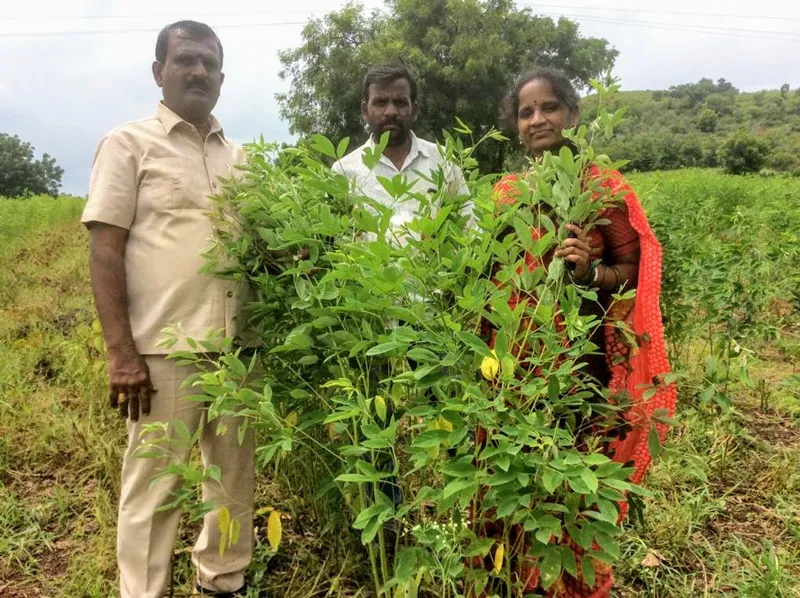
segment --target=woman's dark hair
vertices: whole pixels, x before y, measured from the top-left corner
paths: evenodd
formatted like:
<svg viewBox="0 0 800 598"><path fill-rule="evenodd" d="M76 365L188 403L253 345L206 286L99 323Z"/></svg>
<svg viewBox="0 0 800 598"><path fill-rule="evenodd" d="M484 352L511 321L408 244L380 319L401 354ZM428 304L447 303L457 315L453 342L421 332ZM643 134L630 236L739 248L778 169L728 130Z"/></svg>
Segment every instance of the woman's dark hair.
<svg viewBox="0 0 800 598"><path fill-rule="evenodd" d="M576 115L579 111L580 98L568 76L563 71L544 67L525 72L518 80L512 92L502 100L500 110L500 122L508 130L517 133L517 117L519 109L519 96L523 87L532 81L539 80L548 81L556 98L567 107L571 114Z"/></svg>
<svg viewBox="0 0 800 598"><path fill-rule="evenodd" d="M223 50L221 42L215 32L206 24L190 20L183 20L168 25L163 28L158 35L155 52L156 60L162 64L166 62L169 40L169 33L172 31L180 31L193 40L200 40L211 39L215 40L219 51L220 65L222 65L223 59Z"/></svg>
<svg viewBox="0 0 800 598"><path fill-rule="evenodd" d="M418 89L416 78L405 65L399 62L389 62L373 66L369 69L364 78L362 88L362 98L366 103L369 99L369 87L373 84L378 84L383 86L387 86L399 79L405 79L409 82L412 103L417 101Z"/></svg>

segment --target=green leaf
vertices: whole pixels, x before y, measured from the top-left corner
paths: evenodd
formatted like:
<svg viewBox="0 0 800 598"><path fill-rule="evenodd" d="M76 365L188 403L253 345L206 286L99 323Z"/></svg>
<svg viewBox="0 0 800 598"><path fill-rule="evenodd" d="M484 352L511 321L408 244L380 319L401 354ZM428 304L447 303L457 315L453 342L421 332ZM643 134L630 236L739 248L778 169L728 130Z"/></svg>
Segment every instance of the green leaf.
<svg viewBox="0 0 800 598"><path fill-rule="evenodd" d="M366 353L367 356L373 356L380 355L396 351L404 347L404 345L396 342L385 342L377 345L368 350Z"/></svg>
<svg viewBox="0 0 800 598"><path fill-rule="evenodd" d="M338 319L332 316L321 316L312 321L312 326L317 329L326 328L335 326L339 323Z"/></svg>
<svg viewBox="0 0 800 598"><path fill-rule="evenodd" d="M443 491L443 497L446 499L454 494L471 487L476 487L476 483L474 480L467 478L462 478L454 480L447 484Z"/></svg>
<svg viewBox="0 0 800 598"><path fill-rule="evenodd" d="M561 574L562 566L562 559L561 552L556 545L548 548L544 558L540 566L541 575L544 589L549 589L557 580Z"/></svg>
<svg viewBox="0 0 800 598"><path fill-rule="evenodd" d="M600 453L594 453L585 457L584 461L587 465L594 466L602 465L610 462L610 459L606 456Z"/></svg>
<svg viewBox="0 0 800 598"><path fill-rule="evenodd" d="M567 571L571 576L577 578L578 574L577 563L574 552L568 546L561 546L561 563L563 570Z"/></svg>
<svg viewBox="0 0 800 598"><path fill-rule="evenodd" d="M377 517L372 519L368 525L363 530L361 535L361 539L362 543L366 545L374 539L380 529L381 525L380 519Z"/></svg>
<svg viewBox="0 0 800 598"><path fill-rule="evenodd" d="M349 143L349 137L344 137L339 143L336 149L336 157L339 159L343 158L346 154Z"/></svg>
<svg viewBox="0 0 800 598"><path fill-rule="evenodd" d="M594 587L596 582L596 578L593 560L587 553L581 559L581 570L585 583L590 587Z"/></svg>
<svg viewBox="0 0 800 598"><path fill-rule="evenodd" d="M307 355L300 358L297 362L300 365L312 365L317 364L319 360L318 356L314 355Z"/></svg>
<svg viewBox="0 0 800 598"><path fill-rule="evenodd" d="M348 409L344 410L335 412L325 418L323 422L325 424L333 423L349 419L360 416L362 413L361 409L358 407Z"/></svg>
<svg viewBox="0 0 800 598"><path fill-rule="evenodd" d="M349 482L358 483L379 481L380 478L377 476L370 476L359 474L343 474L334 479L339 482Z"/></svg>
<svg viewBox="0 0 800 598"><path fill-rule="evenodd" d="M597 501L600 512L603 516L603 520L615 525L618 519L618 511L614 503L608 500L601 499Z"/></svg>
<svg viewBox="0 0 800 598"><path fill-rule="evenodd" d="M442 430L430 430L423 432L416 437L412 443L412 446L416 448L430 448L439 447L443 441L449 437L450 432Z"/></svg>
<svg viewBox="0 0 800 598"><path fill-rule="evenodd" d="M542 475L542 483L546 491L551 494L564 482L564 475L552 469L546 468Z"/></svg>
<svg viewBox="0 0 800 598"><path fill-rule="evenodd" d="M555 404L559 401L560 389L560 385L558 377L555 375L551 375L548 385L548 394L551 402Z"/></svg>
<svg viewBox="0 0 800 598"><path fill-rule="evenodd" d="M385 399L381 395L377 395L374 399L374 403L377 414L381 422L385 422L387 413L387 405Z"/></svg>
<svg viewBox="0 0 800 598"><path fill-rule="evenodd" d="M220 467L212 464L207 467L206 471L206 475L210 478L220 483L222 473Z"/></svg>
<svg viewBox="0 0 800 598"><path fill-rule="evenodd" d="M469 126L464 123L462 119L457 116L456 115L455 119L458 125L452 129L461 134L468 135L472 135L472 130Z"/></svg>
<svg viewBox="0 0 800 598"><path fill-rule="evenodd" d="M631 484L623 480L618 479L614 478L604 478L602 481L604 485L608 486L615 489L622 491L629 491L631 488Z"/></svg>
<svg viewBox="0 0 800 598"><path fill-rule="evenodd" d="M311 136L311 147L316 151L330 158L337 159L337 153L332 142L324 136L319 134L315 134Z"/></svg>
<svg viewBox="0 0 800 598"><path fill-rule="evenodd" d="M417 563L417 550L410 548L405 548L396 555L395 562L395 577L401 582L406 582L413 574L416 569Z"/></svg>
<svg viewBox="0 0 800 598"><path fill-rule="evenodd" d="M619 545L613 538L604 534L595 534L595 539L602 549L615 560L619 559L620 556Z"/></svg>
<svg viewBox="0 0 800 598"><path fill-rule="evenodd" d="M661 453L662 448L661 447L658 431L655 426L651 426L648 438L648 446L651 458L656 459Z"/></svg>
<svg viewBox="0 0 800 598"><path fill-rule="evenodd" d="M436 354L431 351L427 349L417 347L410 350L406 353L407 358L413 359L418 362L431 362L435 363L440 361L440 359Z"/></svg>
<svg viewBox="0 0 800 598"><path fill-rule="evenodd" d="M581 472L581 478L592 493L596 493L598 488L598 482L597 478L590 468L584 468Z"/></svg>
<svg viewBox="0 0 800 598"><path fill-rule="evenodd" d="M469 557L473 557L477 556L484 557L489 554L490 551L496 540L492 538L484 538L473 541L464 551L462 556Z"/></svg>
<svg viewBox="0 0 800 598"><path fill-rule="evenodd" d="M243 379L247 374L247 368L234 354L230 354L222 357L221 360L229 369L234 376L239 379Z"/></svg>
<svg viewBox="0 0 800 598"><path fill-rule="evenodd" d="M486 344L481 339L471 332L463 330L457 334L458 338L474 351L474 352L483 357L495 358L492 352Z"/></svg>
<svg viewBox="0 0 800 598"><path fill-rule="evenodd" d="M595 492L580 478L575 478L572 477L568 478L568 484L573 491L580 494L592 494Z"/></svg>
<svg viewBox="0 0 800 598"><path fill-rule="evenodd" d="M186 424L183 420L179 418L175 418L172 423L172 424L180 442L185 446L189 445L191 441L191 435L188 428Z"/></svg>

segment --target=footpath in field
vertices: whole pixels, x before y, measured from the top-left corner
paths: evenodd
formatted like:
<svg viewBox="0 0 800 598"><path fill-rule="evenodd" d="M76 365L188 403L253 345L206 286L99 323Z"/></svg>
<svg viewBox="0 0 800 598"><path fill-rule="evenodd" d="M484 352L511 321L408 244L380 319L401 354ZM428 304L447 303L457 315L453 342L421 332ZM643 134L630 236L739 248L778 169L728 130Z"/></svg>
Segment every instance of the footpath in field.
<svg viewBox="0 0 800 598"><path fill-rule="evenodd" d="M631 518L618 576L618 596L688 597L703 596L800 597L800 361L800 182L795 180L727 177L706 170L632 176L665 251L663 300L672 363L682 374L678 420L664 451L644 484L654 493ZM0 227L0 443L0 595L4 598L112 598L117 596L114 545L120 457L125 427L106 405L102 338L94 320L87 266L87 235L77 221L80 205L57 202L0 202L0 223L13 211L17 225ZM270 588L274 597L357 596L363 558L358 550L334 555L316 506L302 503L282 488L303 482L303 465L285 461L279 470L262 471L259 495L259 548L251 582ZM285 514L283 543L270 562L262 548L267 507L277 507ZM186 542L176 546L176 595L188 592L190 573Z"/></svg>

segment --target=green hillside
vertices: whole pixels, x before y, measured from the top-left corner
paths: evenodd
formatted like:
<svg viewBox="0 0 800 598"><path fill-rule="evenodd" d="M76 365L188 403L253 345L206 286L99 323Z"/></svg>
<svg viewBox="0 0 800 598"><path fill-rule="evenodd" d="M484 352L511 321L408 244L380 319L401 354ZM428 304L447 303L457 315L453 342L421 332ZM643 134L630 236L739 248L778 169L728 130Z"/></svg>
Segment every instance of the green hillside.
<svg viewBox="0 0 800 598"><path fill-rule="evenodd" d="M779 90L767 90L749 93L740 91L723 79L714 82L708 78L695 83L674 86L665 91L639 91L619 92L609 110L627 106L627 114L613 141L602 148L615 158L631 160L628 169L645 171L673 169L684 167L708 167L727 166L726 153L743 154L748 166L744 171L757 171L763 168L800 175L800 89L793 90L786 84ZM583 101L583 120L588 123L595 117L598 109L596 96L590 96ZM733 140L739 141L734 147Z"/></svg>

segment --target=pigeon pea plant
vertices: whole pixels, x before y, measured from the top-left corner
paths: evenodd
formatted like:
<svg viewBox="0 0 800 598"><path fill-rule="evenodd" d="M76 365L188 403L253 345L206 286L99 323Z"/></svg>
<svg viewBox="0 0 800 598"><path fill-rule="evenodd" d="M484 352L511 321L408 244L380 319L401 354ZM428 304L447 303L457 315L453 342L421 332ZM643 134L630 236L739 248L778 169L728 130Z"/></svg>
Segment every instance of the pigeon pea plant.
<svg viewBox="0 0 800 598"><path fill-rule="evenodd" d="M433 174L421 194L403 176L379 180L395 202L390 208L364 196L356 185L328 167L347 153L347 139L336 145L319 135L299 147L282 149L261 142L248 146L250 160L241 179L229 182L220 201L219 246L210 256L209 271L249 283L259 298L248 307L249 326L261 339L259 365L232 346L215 361L216 368L189 379L209 401L211 417L236 414L244 427L257 429L259 465L289 472L295 466L316 473L288 489L335 517L361 535L376 595L414 597L421 588L441 598L495 591L508 596L523 595L519 568L523 558L539 566L541 588L552 588L565 572L592 582L596 566L610 566L619 556L619 504L628 492L643 492L626 480L631 471L607 455L608 438L621 426L626 397L613 397L584 371L586 356L599 350L589 339L602 320L581 310L581 304L598 301L595 291L572 284L562 261L545 259L567 236L566 222L600 227L599 212L611 199L582 175L590 163L614 167L591 147L594 136L612 133L621 116L602 110L596 122L568 133L573 146L529 164L514 205L497 204L490 176L479 175L473 153L478 145L503 140L495 130L470 145L448 134L440 152L466 174L469 197L454 190L445 169ZM407 201L415 206L414 218L397 229L390 225L394 207ZM374 168L385 146L386 138L362 159ZM581 560L557 541L568 537L586 552ZM524 265L526 252L546 264L531 271ZM471 130L459 120L455 132L470 139ZM489 537L483 530L491 522L499 532ZM594 83L601 96L614 91ZM327 531L341 533L342 527L329 523ZM513 307L508 303L513 294L522 299Z"/></svg>

